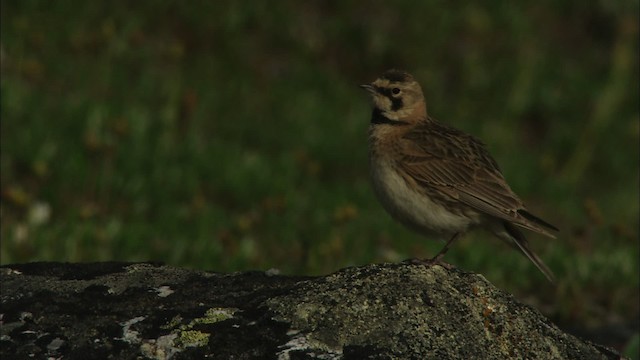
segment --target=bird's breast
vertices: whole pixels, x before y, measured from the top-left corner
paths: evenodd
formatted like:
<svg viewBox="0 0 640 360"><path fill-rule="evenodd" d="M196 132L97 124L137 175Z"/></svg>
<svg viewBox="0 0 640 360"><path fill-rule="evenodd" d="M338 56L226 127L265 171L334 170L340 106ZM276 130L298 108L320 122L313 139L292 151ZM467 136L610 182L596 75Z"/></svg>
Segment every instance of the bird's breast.
<svg viewBox="0 0 640 360"><path fill-rule="evenodd" d="M433 200L425 191L414 188L418 185L408 183L395 166L393 160L371 153L370 161L372 182L376 194L383 206L392 217L409 228L422 234L429 236L438 235L446 237L458 232L463 232L476 221L471 218L458 212L448 210L442 203Z"/></svg>

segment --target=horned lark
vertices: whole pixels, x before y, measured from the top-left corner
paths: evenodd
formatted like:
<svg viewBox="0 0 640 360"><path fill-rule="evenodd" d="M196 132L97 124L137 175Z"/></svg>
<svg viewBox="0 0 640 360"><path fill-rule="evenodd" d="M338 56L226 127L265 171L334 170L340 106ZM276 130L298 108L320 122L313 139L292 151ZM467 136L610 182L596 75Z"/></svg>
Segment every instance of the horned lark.
<svg viewBox="0 0 640 360"><path fill-rule="evenodd" d="M369 129L369 147L371 174L375 191L384 208L398 221L409 228L427 236L437 236L448 240L440 252L433 258L425 261L431 263L439 261L453 242L463 234L474 228L483 228L516 247L553 283L553 273L530 248L528 242L519 228L524 228L554 238L552 231L559 231L556 227L531 214L518 197L509 187L496 162L480 140L461 131L440 123L428 116L426 105L420 85L410 74L397 70L389 70L371 84L360 86L369 92L373 100L373 112Z"/></svg>

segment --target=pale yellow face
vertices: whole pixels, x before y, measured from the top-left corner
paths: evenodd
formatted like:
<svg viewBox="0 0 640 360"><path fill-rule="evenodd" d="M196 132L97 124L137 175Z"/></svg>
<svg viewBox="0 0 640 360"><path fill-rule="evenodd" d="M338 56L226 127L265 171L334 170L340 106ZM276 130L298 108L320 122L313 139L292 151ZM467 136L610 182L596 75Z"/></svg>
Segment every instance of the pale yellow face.
<svg viewBox="0 0 640 360"><path fill-rule="evenodd" d="M419 107L424 107L424 100L422 91L420 85L410 75L399 72L390 76L386 74L372 83L364 86L372 97L374 105L384 116L392 120L396 120L401 119L410 115Z"/></svg>

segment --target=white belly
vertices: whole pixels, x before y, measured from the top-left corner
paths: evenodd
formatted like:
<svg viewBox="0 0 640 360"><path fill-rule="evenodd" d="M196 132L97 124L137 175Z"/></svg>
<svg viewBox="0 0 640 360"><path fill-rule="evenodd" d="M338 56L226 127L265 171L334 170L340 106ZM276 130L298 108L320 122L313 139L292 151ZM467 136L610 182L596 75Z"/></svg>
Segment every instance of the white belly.
<svg viewBox="0 0 640 360"><path fill-rule="evenodd" d="M451 212L439 204L434 202L428 197L409 188L403 178L394 171L390 165L371 158L371 172L374 188L377 195L384 207L394 218L408 227L425 235L439 235L443 237L449 237L455 233L464 231L476 221L468 217Z"/></svg>

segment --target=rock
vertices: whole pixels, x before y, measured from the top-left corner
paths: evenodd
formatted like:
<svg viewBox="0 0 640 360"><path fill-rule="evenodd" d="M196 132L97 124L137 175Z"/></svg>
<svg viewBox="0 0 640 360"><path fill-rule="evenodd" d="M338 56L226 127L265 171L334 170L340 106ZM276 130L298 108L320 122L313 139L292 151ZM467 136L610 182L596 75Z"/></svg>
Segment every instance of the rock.
<svg viewBox="0 0 640 360"><path fill-rule="evenodd" d="M472 359L619 359L620 355L605 347L581 340L560 330L533 308L518 302L510 295L496 288L481 276L443 267L406 264L380 264L349 268L322 277L301 277L283 276L268 272L217 273L189 270L152 263L127 263L107 262L80 264L56 263L37 263L6 265L0 268L1 292L1 355L3 359L36 359L53 358L76 359L203 359Z"/></svg>

